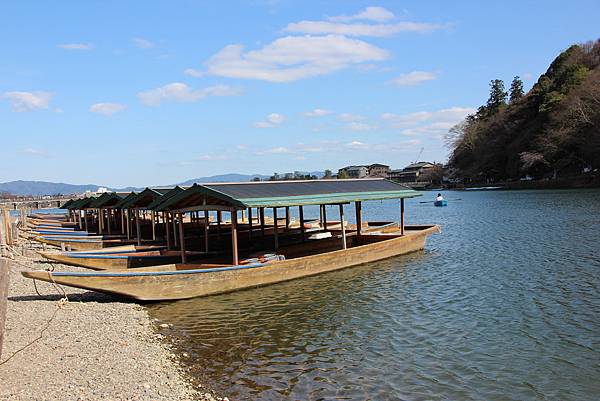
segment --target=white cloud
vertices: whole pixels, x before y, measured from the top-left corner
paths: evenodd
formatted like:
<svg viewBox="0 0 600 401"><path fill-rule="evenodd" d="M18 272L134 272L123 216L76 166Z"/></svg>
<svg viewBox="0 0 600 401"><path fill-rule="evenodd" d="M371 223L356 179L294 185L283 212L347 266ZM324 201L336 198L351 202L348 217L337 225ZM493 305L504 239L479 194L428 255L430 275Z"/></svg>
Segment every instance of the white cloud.
<svg viewBox="0 0 600 401"><path fill-rule="evenodd" d="M72 43L70 44L62 44L58 45L58 47L66 50L85 51L92 50L94 46L90 43Z"/></svg>
<svg viewBox="0 0 600 401"><path fill-rule="evenodd" d="M342 113L337 116L339 120L347 122L360 121L364 120L367 118L365 116L356 114L348 113Z"/></svg>
<svg viewBox="0 0 600 401"><path fill-rule="evenodd" d="M150 41L142 38L132 38L132 41L135 46L142 49L147 49L152 48L156 45Z"/></svg>
<svg viewBox="0 0 600 401"><path fill-rule="evenodd" d="M273 82L289 82L314 76L329 74L348 67L366 62L380 61L389 58L389 52L360 40L351 39L338 35L328 35L324 36L287 36L276 40L258 50L243 52L243 45L228 45L207 61L207 74L234 78L263 80Z"/></svg>
<svg viewBox="0 0 600 401"><path fill-rule="evenodd" d="M266 120L254 123L255 128L273 128L277 127L285 120L285 116L277 113L270 113L266 118Z"/></svg>
<svg viewBox="0 0 600 401"><path fill-rule="evenodd" d="M353 131L369 131L377 128L376 126L360 122L351 122L348 127L350 129Z"/></svg>
<svg viewBox="0 0 600 401"><path fill-rule="evenodd" d="M115 103L97 103L90 106L89 111L95 113L101 114L106 116L110 116L116 113L124 110L127 106L123 104Z"/></svg>
<svg viewBox="0 0 600 401"><path fill-rule="evenodd" d="M157 106L163 101L186 102L195 102L210 96L234 96L238 95L242 92L240 88L234 88L224 85L217 85L201 89L195 90L183 83L176 82L154 89L138 93L138 97L141 102L149 106Z"/></svg>
<svg viewBox="0 0 600 401"><path fill-rule="evenodd" d="M43 150L32 148L27 148L23 150L23 153L34 156L44 156L42 157L48 156L47 152Z"/></svg>
<svg viewBox="0 0 600 401"><path fill-rule="evenodd" d="M357 20L368 20L380 22L389 20L395 18L394 14L390 11L382 7L371 6L366 8L362 11L354 15L348 16L336 16L327 18L331 21L340 22L349 22Z"/></svg>
<svg viewBox="0 0 600 401"><path fill-rule="evenodd" d="M359 141L353 141L344 145L346 148L355 149L364 149L368 147L369 146L364 143Z"/></svg>
<svg viewBox="0 0 600 401"><path fill-rule="evenodd" d="M475 109L466 107L454 107L435 111L423 111L401 115L397 115L392 113L383 113L380 117L388 123L393 128L401 129L401 133L408 136L423 135L427 135L431 136L443 134L456 124L463 120L466 116L475 112Z"/></svg>
<svg viewBox="0 0 600 401"><path fill-rule="evenodd" d="M184 74L189 76L196 77L201 77L205 75L206 74L202 71L191 68L187 68L189 69L184 70Z"/></svg>
<svg viewBox="0 0 600 401"><path fill-rule="evenodd" d="M328 115L333 113L332 111L324 109L316 108L316 109L302 113L307 117L320 117Z"/></svg>
<svg viewBox="0 0 600 401"><path fill-rule="evenodd" d="M403 74L391 81L397 86L414 86L422 83L428 81L434 80L438 77L435 73L431 72L418 71L414 71L409 73Z"/></svg>
<svg viewBox="0 0 600 401"><path fill-rule="evenodd" d="M402 32L425 33L429 33L444 28L444 25L427 23L408 22L408 21L389 24L377 24L355 23L351 24L326 21L303 21L296 23L290 23L284 30L292 33L301 33L313 35L332 34L338 35L355 36L388 37Z"/></svg>
<svg viewBox="0 0 600 401"><path fill-rule="evenodd" d="M289 148L285 147L273 147L275 148L268 149L264 151L264 153L271 154L286 154L291 153L291 150Z"/></svg>
<svg viewBox="0 0 600 401"><path fill-rule="evenodd" d="M42 109L48 109L50 100L54 94L48 92L41 91L31 92L13 91L11 92L5 92L3 97L9 100L14 111L19 112L27 112Z"/></svg>
<svg viewBox="0 0 600 401"><path fill-rule="evenodd" d="M199 156L194 160L199 161L209 161L226 160L227 156L223 154L207 154Z"/></svg>

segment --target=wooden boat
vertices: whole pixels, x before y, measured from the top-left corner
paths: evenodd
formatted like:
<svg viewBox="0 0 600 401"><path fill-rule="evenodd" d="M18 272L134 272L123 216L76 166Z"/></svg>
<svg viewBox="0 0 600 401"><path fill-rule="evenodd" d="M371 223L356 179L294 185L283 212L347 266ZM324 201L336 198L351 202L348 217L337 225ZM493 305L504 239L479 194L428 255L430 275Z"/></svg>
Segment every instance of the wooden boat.
<svg viewBox="0 0 600 401"><path fill-rule="evenodd" d="M434 206L440 207L449 205L447 200L441 200L437 201L438 200L434 201Z"/></svg>
<svg viewBox="0 0 600 401"><path fill-rule="evenodd" d="M123 245L134 244L136 240L114 239L80 239L43 237L35 237L34 240L42 243L59 247L63 246L67 249L75 250L75 251L99 249Z"/></svg>
<svg viewBox="0 0 600 401"><path fill-rule="evenodd" d="M46 271L22 272L23 276L44 281L102 292L122 295L140 300L174 300L216 294L281 282L332 271L408 253L423 249L427 238L432 233L439 232L438 225L424 225L422 226L405 226L405 234L401 235L400 228L369 232L361 235L352 234L347 236L347 249L341 249L340 238L333 237L325 239L311 240L281 248L279 252L286 256L286 260L269 262L232 265L216 263L210 264L191 264L183 265L175 264L127 270L117 270L109 272L52 272Z"/></svg>
<svg viewBox="0 0 600 401"><path fill-rule="evenodd" d="M98 270L117 270L161 265L175 263L181 260L181 253L178 251L162 249L158 250L134 251L100 253L86 252L82 253L76 252L63 252L57 253L41 252L40 254L46 258L60 263L88 268ZM206 255L205 253L187 251L186 256L189 260Z"/></svg>

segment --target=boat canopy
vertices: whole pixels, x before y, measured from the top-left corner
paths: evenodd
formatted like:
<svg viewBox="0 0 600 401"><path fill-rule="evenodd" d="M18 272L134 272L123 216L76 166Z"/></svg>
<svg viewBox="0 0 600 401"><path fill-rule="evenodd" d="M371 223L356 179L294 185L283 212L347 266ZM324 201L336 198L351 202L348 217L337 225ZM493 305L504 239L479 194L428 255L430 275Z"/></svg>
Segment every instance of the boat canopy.
<svg viewBox="0 0 600 401"><path fill-rule="evenodd" d="M154 210L160 205L164 202L170 199L174 196L185 190L182 187L176 186L175 187L171 189L160 197L156 198L153 202L148 205L147 204L147 209L150 210Z"/></svg>
<svg viewBox="0 0 600 401"><path fill-rule="evenodd" d="M226 183L196 184L161 203L153 209L158 211L173 210L218 210L270 207L301 206L306 205L339 204L361 201L412 198L422 194L400 184L384 179L346 179L341 180L266 181L243 183Z"/></svg>
<svg viewBox="0 0 600 401"><path fill-rule="evenodd" d="M88 208L92 202L93 202L97 199L94 197L91 197L87 198L83 198L75 200L69 205L66 208L69 210L82 210Z"/></svg>
<svg viewBox="0 0 600 401"><path fill-rule="evenodd" d="M67 200L61 207L60 205L60 209L66 209L76 200L72 199Z"/></svg>
<svg viewBox="0 0 600 401"><path fill-rule="evenodd" d="M124 209L126 208L126 204L137 196L137 193L132 191L124 198L121 201L114 205L113 209Z"/></svg>
<svg viewBox="0 0 600 401"><path fill-rule="evenodd" d="M89 205L89 208L112 208L126 197L126 193L109 192L104 193Z"/></svg>
<svg viewBox="0 0 600 401"><path fill-rule="evenodd" d="M121 209L133 209L135 208L146 209L148 205L155 201L156 199L160 198L165 194L169 192L171 188L147 188L137 194L133 193L130 194L117 205Z"/></svg>

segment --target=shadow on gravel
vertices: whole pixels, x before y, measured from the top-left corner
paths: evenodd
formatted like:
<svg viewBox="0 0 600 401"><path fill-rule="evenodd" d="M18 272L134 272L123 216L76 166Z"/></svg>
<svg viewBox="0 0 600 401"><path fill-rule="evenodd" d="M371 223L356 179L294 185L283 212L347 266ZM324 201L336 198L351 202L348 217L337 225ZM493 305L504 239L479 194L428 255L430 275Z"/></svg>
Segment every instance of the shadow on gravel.
<svg viewBox="0 0 600 401"><path fill-rule="evenodd" d="M134 300L116 295L112 295L88 291L88 292L71 294L67 293L69 301L76 302L86 302L109 303L136 303ZM65 297L56 293L51 293L49 294L43 294L40 296L36 294L32 295L10 296L6 299L17 302L24 301L38 301L42 300L47 301L57 301Z"/></svg>

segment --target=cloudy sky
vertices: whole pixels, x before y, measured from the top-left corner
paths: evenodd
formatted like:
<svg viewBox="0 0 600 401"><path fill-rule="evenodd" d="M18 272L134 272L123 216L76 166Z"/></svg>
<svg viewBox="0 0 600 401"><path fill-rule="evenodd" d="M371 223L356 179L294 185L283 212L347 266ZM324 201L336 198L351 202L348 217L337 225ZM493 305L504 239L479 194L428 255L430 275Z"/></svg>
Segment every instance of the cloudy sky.
<svg viewBox="0 0 600 401"><path fill-rule="evenodd" d="M380 162L399 169L416 159L445 162L448 151L442 142L445 132L486 100L489 80L499 78L508 81L520 74L528 90L552 59L571 44L598 38L599 1L513 1L493 2L465 1L323 1L250 0L220 2L209 1L131 2L116 1L6 2L0 3L0 136L3 151L0 160L0 182L19 179L103 184L113 186L170 184L191 178L230 172L269 174L297 170L336 170L343 165Z"/></svg>

